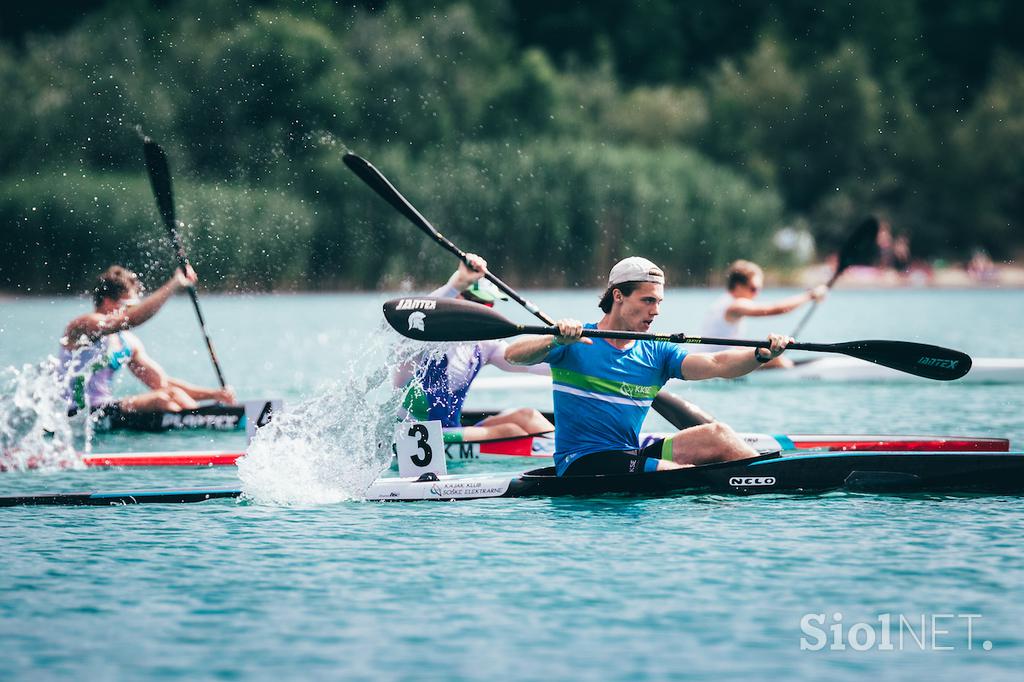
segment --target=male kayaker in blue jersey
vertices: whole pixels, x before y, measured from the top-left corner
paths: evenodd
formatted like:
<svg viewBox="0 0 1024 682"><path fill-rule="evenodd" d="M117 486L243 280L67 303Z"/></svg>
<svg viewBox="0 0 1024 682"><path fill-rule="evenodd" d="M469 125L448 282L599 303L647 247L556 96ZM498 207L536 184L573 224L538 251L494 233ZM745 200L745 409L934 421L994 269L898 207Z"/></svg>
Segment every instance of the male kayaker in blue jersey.
<svg viewBox="0 0 1024 682"><path fill-rule="evenodd" d="M488 340L470 344L461 344L449 350L442 357L407 363L399 368L394 377L395 387L409 386L404 405L407 416L419 420L441 420L447 441L474 441L522 436L553 431L554 427L540 412L531 408L510 409L488 417L473 426L461 427L461 411L471 384L483 366L490 364L504 371L549 375L547 366L524 367L511 364L505 358L506 342L498 340ZM496 300L507 300L506 296L485 278L486 261L475 254L466 254L472 268L461 262L446 284L431 293L431 297L460 298L492 307Z"/></svg>
<svg viewBox="0 0 1024 682"><path fill-rule="evenodd" d="M173 294L198 280L190 265L184 274L179 270L163 285L150 295L140 300L141 286L136 274L116 264L101 274L93 293L94 311L77 317L68 324L61 342L58 375L65 387L70 414L85 409L109 414L116 411L131 412L160 411L175 412L198 407L198 400L213 400L228 404L236 402L232 388L217 389L198 387L170 376L147 354L141 341L128 330L142 324L154 316ZM126 365L151 391L119 399L113 396L112 384L115 372Z"/></svg>
<svg viewBox="0 0 1024 682"><path fill-rule="evenodd" d="M762 269L752 261L738 260L729 265L726 276L727 292L714 301L707 312L701 331L701 336L723 338L743 338L743 324L746 317L774 316L790 312L809 302L822 300L828 294L828 287L823 284L802 293L776 301L759 303L754 301L763 287L764 277ZM779 357L765 364L764 368L790 368L794 363L787 357ZM725 346L706 345L694 348L693 352L709 353L724 350Z"/></svg>
<svg viewBox="0 0 1024 682"><path fill-rule="evenodd" d="M590 339L581 336L584 326L576 320L564 319L557 323L561 335L524 338L513 343L506 349L506 359L515 364L550 363L553 381L556 430L555 464L558 475L631 474L751 457L758 454L727 425L717 422L687 428L662 441L640 449L638 436L654 396L669 378L695 380L738 377L748 373L780 355L792 338L771 334L764 348L726 350L709 354L689 354L677 344L647 340ZM648 332L664 299L664 271L645 258L631 257L618 262L609 273L608 286L598 305L605 314L598 323L585 326L598 329Z"/></svg>

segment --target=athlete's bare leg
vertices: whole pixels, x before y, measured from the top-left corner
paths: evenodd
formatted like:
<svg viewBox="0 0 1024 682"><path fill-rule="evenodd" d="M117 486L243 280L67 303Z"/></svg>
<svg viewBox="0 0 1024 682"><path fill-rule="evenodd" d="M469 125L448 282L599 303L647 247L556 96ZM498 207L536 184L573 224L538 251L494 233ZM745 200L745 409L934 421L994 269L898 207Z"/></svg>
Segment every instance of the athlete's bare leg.
<svg viewBox="0 0 1024 682"><path fill-rule="evenodd" d="M684 429L672 436L672 447L673 463L679 466L698 465L722 461L728 461L755 457L760 454L741 439L731 427L720 422ZM667 465L673 464L663 460L661 461ZM677 468L670 466L662 467L658 468Z"/></svg>
<svg viewBox="0 0 1024 682"><path fill-rule="evenodd" d="M167 389L159 389L120 400L118 404L123 411L130 412L164 411L169 412L179 412L186 409L195 409L199 404L182 390L175 387L171 387Z"/></svg>
<svg viewBox="0 0 1024 682"><path fill-rule="evenodd" d="M182 407L182 409L195 409L199 407L199 403L193 398L186 391L180 387L171 385L167 390L168 390L173 401Z"/></svg>
<svg viewBox="0 0 1024 682"><path fill-rule="evenodd" d="M549 432L554 430L554 425L549 421L537 410L530 408L520 408L516 409L510 409L488 417L474 426L495 426L501 424L514 424L520 428L524 434L533 434Z"/></svg>
<svg viewBox="0 0 1024 682"><path fill-rule="evenodd" d="M463 441L478 441L508 438L514 438L527 436L528 432L524 430L518 425L510 423L485 426L468 426L461 429Z"/></svg>

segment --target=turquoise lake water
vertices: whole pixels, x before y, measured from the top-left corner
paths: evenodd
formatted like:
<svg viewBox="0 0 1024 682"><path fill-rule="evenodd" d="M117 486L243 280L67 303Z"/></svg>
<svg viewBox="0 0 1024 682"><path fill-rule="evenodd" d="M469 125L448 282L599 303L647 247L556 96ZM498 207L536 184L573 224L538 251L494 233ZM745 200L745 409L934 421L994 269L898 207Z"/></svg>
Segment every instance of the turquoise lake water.
<svg viewBox="0 0 1024 682"><path fill-rule="evenodd" d="M360 481L373 476L372 429L388 399L379 370L393 355L393 335L380 326L380 304L389 294L204 296L204 311L226 375L242 397L282 397L293 413L290 432L257 443L258 471L244 484L254 499L197 504L101 508L14 508L1 510L0 631L8 648L0 661L0 679L64 679L83 676L154 679L655 679L765 677L848 679L1015 679L1024 665L1024 497L830 495L735 497L707 495L656 499L494 500L445 504L381 504L347 500ZM905 432L1009 437L1017 450L1024 448L1024 389L1018 385L962 385L919 381L902 384L838 384L674 383L670 388L745 432ZM817 311L801 340L829 342L868 338L907 339L954 347L980 357L1024 356L1024 291L838 291ZM0 493L242 486L236 468L32 471L0 474ZM9 388L13 370L56 352L56 339L67 320L87 308L85 299L0 299L0 365ZM172 374L207 385L215 381L188 301L181 296L138 332L148 349ZM96 451L246 448L243 434L102 435L92 444ZM697 331L705 306L718 292L671 290L657 330ZM596 292L524 292L551 315L596 319ZM470 397L472 407L550 406L549 394L480 392ZM750 324L749 336L792 329L798 314ZM523 464L456 464L452 472L522 469ZM863 652L851 645L851 628L864 643L869 629L876 641ZM815 643L813 613L827 642L821 650L801 650ZM842 631L846 650L833 650L832 628ZM879 646L887 616L893 651ZM531 319L509 304L502 310L518 321ZM120 391L137 386L124 377Z"/></svg>

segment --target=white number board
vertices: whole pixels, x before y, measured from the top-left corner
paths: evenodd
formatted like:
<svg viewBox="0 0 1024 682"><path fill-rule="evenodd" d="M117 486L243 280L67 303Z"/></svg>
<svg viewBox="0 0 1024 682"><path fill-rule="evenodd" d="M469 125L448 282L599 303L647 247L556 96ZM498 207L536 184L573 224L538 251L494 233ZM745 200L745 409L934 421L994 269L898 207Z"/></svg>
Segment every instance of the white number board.
<svg viewBox="0 0 1024 682"><path fill-rule="evenodd" d="M436 420L427 422L406 422L397 426L395 432L396 451L399 467L399 475L404 478L412 477L417 478L428 472L440 476L447 474L446 459L441 422Z"/></svg>

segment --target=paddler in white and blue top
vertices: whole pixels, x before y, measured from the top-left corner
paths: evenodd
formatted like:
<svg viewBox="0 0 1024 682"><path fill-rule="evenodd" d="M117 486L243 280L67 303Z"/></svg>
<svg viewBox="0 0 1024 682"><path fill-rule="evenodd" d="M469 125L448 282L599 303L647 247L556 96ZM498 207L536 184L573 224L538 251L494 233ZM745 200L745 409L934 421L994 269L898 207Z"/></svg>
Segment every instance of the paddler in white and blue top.
<svg viewBox="0 0 1024 682"><path fill-rule="evenodd" d="M127 330L140 325L154 316L173 294L198 280L190 265L185 273L179 270L162 286L152 294L140 300L141 286L136 274L116 264L101 274L93 293L94 311L77 317L68 324L61 342L58 377L63 384L70 414L81 410L111 412L118 411L159 411L176 412L197 407L200 400L213 400L228 404L236 402L232 388L216 389L195 386L170 376L147 354L141 341ZM151 391L115 400L112 384L115 372L127 366Z"/></svg>
<svg viewBox="0 0 1024 682"><path fill-rule="evenodd" d="M513 365L505 360L506 342L498 340L488 340L451 347L441 358L419 359L399 367L394 376L394 386L408 388L403 406L403 418L441 421L446 442L475 441L517 437L550 432L555 428L538 410L530 408L512 408L488 417L474 425L462 427L461 412L472 382L483 367L489 364L507 372L527 372L548 375L547 366L525 367ZM466 254L470 265L461 262L446 284L432 292L429 296L440 298L460 298L487 306L493 306L497 300L507 300L506 296L485 277L487 262L477 254Z"/></svg>
<svg viewBox="0 0 1024 682"><path fill-rule="evenodd" d="M718 422L691 427L644 448L639 448L639 433L654 396L669 378L692 380L741 377L779 356L793 339L772 333L763 348L726 350L709 354L690 354L670 342L648 340L590 339L582 336L584 325L575 320L565 319L557 323L560 335L526 338L513 342L506 350L506 359L515 364L550 363L553 381L556 430L555 466L559 476L633 474L757 456L757 452L736 435L730 427ZM587 327L647 333L650 329L664 299L665 274L656 264L644 258L630 257L618 262L609 273L608 286L598 305L605 314L600 321Z"/></svg>
<svg viewBox="0 0 1024 682"><path fill-rule="evenodd" d="M764 286L763 270L755 263L745 260L736 260L729 266L726 276L727 292L714 301L707 311L701 330L701 336L715 338L743 338L743 326L746 317L756 317L782 315L794 310L807 303L823 300L828 295L828 287L822 284L801 294L769 303L753 301ZM779 357L765 364L762 369L789 368L794 364L789 358ZM708 353L723 350L725 346L705 344L695 347L692 352Z"/></svg>

